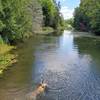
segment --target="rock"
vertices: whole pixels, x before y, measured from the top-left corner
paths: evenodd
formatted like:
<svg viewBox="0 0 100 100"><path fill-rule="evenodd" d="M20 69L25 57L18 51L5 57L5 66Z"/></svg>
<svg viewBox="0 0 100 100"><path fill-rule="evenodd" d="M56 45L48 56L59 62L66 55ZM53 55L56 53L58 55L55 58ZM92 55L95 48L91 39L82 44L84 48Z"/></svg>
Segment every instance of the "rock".
<svg viewBox="0 0 100 100"><path fill-rule="evenodd" d="M32 4L29 6L32 16L32 30L33 34L35 32L41 31L42 30L43 18L42 8L38 1L36 0L32 0Z"/></svg>

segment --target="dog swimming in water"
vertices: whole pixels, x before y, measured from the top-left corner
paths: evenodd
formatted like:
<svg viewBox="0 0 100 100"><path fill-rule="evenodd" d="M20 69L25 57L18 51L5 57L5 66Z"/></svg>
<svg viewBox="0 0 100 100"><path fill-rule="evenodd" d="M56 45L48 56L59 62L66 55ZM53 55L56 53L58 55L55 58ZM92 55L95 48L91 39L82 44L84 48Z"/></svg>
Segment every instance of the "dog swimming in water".
<svg viewBox="0 0 100 100"><path fill-rule="evenodd" d="M37 100L37 98L44 94L47 90L48 86L46 83L43 82L39 84L38 85L35 90L31 93L30 98L29 100Z"/></svg>

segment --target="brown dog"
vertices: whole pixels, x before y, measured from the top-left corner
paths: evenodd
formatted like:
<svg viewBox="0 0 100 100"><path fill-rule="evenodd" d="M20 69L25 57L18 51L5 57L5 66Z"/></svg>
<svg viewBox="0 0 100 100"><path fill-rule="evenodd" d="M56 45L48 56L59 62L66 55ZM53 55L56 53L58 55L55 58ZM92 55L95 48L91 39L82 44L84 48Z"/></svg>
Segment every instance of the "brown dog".
<svg viewBox="0 0 100 100"><path fill-rule="evenodd" d="M30 96L30 100L36 100L38 96L42 95L45 91L46 93L47 85L46 83L40 83L36 88L31 94Z"/></svg>

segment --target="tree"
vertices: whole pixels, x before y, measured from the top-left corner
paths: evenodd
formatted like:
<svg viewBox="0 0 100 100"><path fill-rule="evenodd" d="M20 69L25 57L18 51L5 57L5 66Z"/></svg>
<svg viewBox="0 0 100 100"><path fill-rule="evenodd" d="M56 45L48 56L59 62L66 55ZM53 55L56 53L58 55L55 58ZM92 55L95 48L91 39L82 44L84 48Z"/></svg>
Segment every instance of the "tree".
<svg viewBox="0 0 100 100"><path fill-rule="evenodd" d="M79 30L83 30L82 29L83 26L86 31L91 31L95 33L96 34L100 35L100 0L95 0L97 1L93 0L82 0L79 7L75 9L74 18L74 27Z"/></svg>
<svg viewBox="0 0 100 100"><path fill-rule="evenodd" d="M28 12L28 6L30 2L30 0L0 0L0 34L2 37L2 38L6 39L4 38L8 39L9 43L11 41L15 41L19 39L23 38L24 34L30 30L31 26L30 14L28 14L29 10Z"/></svg>
<svg viewBox="0 0 100 100"><path fill-rule="evenodd" d="M63 20L62 16L61 15L59 10L60 8L60 2L58 5L55 0L40 0L40 2L42 6L43 13L44 17L44 25L47 26L54 27L52 28L57 29L57 27L61 25Z"/></svg>

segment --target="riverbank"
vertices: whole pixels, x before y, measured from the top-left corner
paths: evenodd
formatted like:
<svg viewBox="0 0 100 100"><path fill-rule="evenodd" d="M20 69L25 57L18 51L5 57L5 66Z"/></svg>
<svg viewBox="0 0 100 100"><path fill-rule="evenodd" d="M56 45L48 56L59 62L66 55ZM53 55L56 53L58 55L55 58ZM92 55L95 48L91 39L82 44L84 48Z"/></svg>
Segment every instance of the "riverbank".
<svg viewBox="0 0 100 100"><path fill-rule="evenodd" d="M3 74L4 71L8 69L8 67L15 63L16 62L18 61L14 58L16 58L16 55L12 54L11 51L16 48L13 46L12 46L5 44L0 44L0 75Z"/></svg>
<svg viewBox="0 0 100 100"><path fill-rule="evenodd" d="M54 32L54 29L50 27L43 27L42 30L33 32L37 35L46 35L50 33Z"/></svg>
<svg viewBox="0 0 100 100"><path fill-rule="evenodd" d="M34 33L37 35L48 35L52 33L56 33L55 34L60 31L60 32L64 30L64 27L59 27L56 29L51 28L53 27L43 27L41 31L38 31Z"/></svg>

